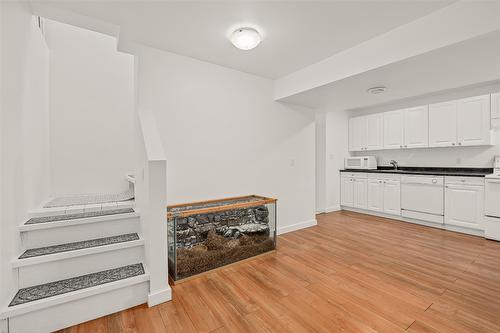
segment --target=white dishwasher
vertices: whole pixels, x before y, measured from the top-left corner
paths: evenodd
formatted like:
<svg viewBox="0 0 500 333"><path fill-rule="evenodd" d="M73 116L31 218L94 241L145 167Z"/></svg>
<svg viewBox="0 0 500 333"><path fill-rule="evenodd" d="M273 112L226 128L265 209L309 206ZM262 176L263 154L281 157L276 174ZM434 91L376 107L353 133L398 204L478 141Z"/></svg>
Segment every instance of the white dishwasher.
<svg viewBox="0 0 500 333"><path fill-rule="evenodd" d="M415 219L444 224L444 176L412 175L403 175L401 179L401 206L402 216Z"/></svg>

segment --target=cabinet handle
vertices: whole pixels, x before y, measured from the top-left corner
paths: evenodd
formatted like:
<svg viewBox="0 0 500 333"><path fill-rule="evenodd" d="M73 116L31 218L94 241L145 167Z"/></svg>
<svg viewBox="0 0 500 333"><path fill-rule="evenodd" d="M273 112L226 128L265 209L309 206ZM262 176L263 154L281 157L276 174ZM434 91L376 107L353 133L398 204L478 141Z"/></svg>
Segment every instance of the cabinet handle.
<svg viewBox="0 0 500 333"><path fill-rule="evenodd" d="M400 144L400 148L403 148L402 144L401 146Z"/></svg>
<svg viewBox="0 0 500 333"><path fill-rule="evenodd" d="M452 146L455 146L457 144L453 143L452 142Z"/></svg>
<svg viewBox="0 0 500 333"><path fill-rule="evenodd" d="M405 149L406 148L409 146L405 145Z"/></svg>
<svg viewBox="0 0 500 333"><path fill-rule="evenodd" d="M461 142L458 143L461 147L462 143Z"/></svg>

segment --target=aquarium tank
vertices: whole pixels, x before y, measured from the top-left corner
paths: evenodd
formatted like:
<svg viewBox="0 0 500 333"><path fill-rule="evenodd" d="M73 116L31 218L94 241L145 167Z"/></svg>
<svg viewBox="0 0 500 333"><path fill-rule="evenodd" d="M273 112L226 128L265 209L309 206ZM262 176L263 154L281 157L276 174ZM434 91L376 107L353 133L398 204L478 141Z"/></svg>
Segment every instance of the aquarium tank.
<svg viewBox="0 0 500 333"><path fill-rule="evenodd" d="M169 271L172 279L176 281L229 264L274 250L276 246L276 199L253 195L249 196L168 206L167 210L168 224L168 249Z"/></svg>

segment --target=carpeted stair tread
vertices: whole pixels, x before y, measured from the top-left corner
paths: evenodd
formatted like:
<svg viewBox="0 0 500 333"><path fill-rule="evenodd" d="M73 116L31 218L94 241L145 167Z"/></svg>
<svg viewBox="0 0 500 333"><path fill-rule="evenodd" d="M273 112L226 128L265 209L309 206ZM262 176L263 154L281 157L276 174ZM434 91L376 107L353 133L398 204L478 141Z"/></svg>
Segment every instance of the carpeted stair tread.
<svg viewBox="0 0 500 333"><path fill-rule="evenodd" d="M44 247L31 249L26 250L18 259L23 259L46 255L77 250L96 247L125 242L137 240L139 239L138 233L129 233L131 234L126 234L108 237L75 242L55 245L51 246Z"/></svg>
<svg viewBox="0 0 500 333"><path fill-rule="evenodd" d="M121 280L134 277L145 274L144 266L139 262L138 264L129 265L113 269L98 272L80 276L35 286L20 289L16 294L9 305L9 307L43 299L55 296L80 290L97 286Z"/></svg>
<svg viewBox="0 0 500 333"><path fill-rule="evenodd" d="M119 209L113 209L97 211L93 212L89 212L70 214L50 216L38 217L32 218L27 221L24 225L29 225L43 223L47 223L61 221L71 220L85 218L99 217L104 216L121 214L134 213L134 209L130 208L121 208Z"/></svg>

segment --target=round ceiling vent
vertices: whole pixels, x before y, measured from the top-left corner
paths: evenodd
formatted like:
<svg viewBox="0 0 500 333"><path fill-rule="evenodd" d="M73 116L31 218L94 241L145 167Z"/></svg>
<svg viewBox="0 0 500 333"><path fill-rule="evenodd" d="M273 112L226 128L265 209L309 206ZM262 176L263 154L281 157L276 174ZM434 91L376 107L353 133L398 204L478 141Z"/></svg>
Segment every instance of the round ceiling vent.
<svg viewBox="0 0 500 333"><path fill-rule="evenodd" d="M367 93L372 94L377 94L384 93L387 89L386 87L382 86L377 86L379 87L374 87L367 89Z"/></svg>

